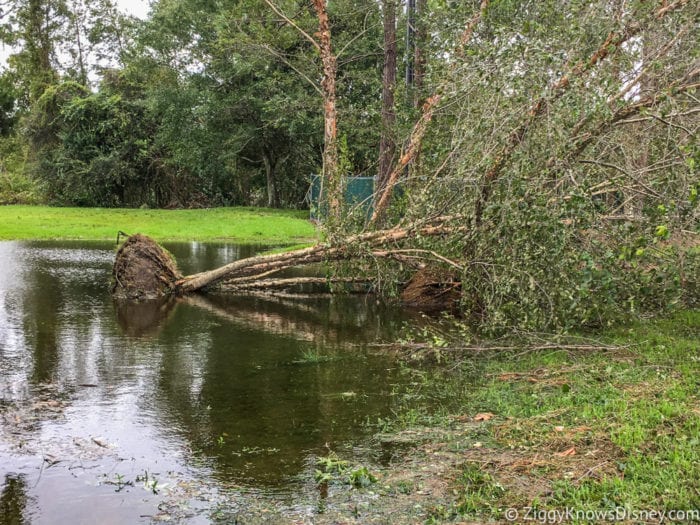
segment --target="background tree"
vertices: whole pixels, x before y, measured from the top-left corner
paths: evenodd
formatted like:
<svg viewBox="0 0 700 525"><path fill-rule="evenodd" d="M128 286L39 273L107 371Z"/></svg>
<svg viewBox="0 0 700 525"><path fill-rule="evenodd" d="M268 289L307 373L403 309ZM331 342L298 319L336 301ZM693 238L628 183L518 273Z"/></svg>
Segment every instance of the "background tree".
<svg viewBox="0 0 700 525"><path fill-rule="evenodd" d="M403 223L448 215L471 227L466 231L457 228L451 240L420 242L420 248L466 263L461 274L462 308L483 326L498 329L516 326L526 329L600 324L628 313L670 304L684 293L677 286L688 272L682 255L665 244L673 236L697 230L697 175L694 143L698 128L696 90L700 71L690 57L697 51L697 41L685 37L697 29L697 7L682 1L663 4L631 4L622 16L614 16L616 1L568 5L566 9L558 2L492 2L461 54L449 53L446 60L428 60L428 74L436 91L444 94L433 129L428 135L421 171L407 183L408 202ZM432 39L432 52L441 54L450 42L458 43L472 5L442 7L432 13L441 37ZM642 122L651 145L647 162L655 169L628 169L625 159L639 158L640 144L630 139L630 126ZM619 205L600 197L618 191L644 194L641 212L634 218L619 216ZM655 58L645 66L635 50L642 40L654 47L644 51Z"/></svg>
<svg viewBox="0 0 700 525"><path fill-rule="evenodd" d="M392 0L384 0L383 5L384 52L384 59L382 85L382 131L379 150L379 167L376 186L379 195L384 190L394 164L396 145L394 136L396 123L395 100L397 65L396 3Z"/></svg>

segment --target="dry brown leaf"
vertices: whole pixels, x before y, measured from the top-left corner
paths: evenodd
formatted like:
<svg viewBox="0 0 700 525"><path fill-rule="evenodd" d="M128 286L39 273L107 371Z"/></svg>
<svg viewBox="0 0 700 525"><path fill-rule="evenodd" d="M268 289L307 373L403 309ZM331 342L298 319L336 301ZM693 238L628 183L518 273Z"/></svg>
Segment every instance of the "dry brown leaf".
<svg viewBox="0 0 700 525"><path fill-rule="evenodd" d="M513 373L503 373L497 377L497 379L503 381L507 381L515 379L519 379L521 376L521 374Z"/></svg>
<svg viewBox="0 0 700 525"><path fill-rule="evenodd" d="M571 448L555 454L555 455L559 457L563 457L572 456L576 454L576 450L575 447L571 447Z"/></svg>
<svg viewBox="0 0 700 525"><path fill-rule="evenodd" d="M483 421L487 421L491 420L494 416L495 415L489 412L485 412L487 413L479 413L474 416L473 420L477 422Z"/></svg>

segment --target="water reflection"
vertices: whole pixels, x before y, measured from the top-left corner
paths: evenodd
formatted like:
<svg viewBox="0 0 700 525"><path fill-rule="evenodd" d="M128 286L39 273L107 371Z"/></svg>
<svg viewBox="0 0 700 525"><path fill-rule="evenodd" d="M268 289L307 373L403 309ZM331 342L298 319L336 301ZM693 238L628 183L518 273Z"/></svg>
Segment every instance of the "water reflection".
<svg viewBox="0 0 700 525"><path fill-rule="evenodd" d="M117 322L124 333L131 337L151 337L158 334L171 315L176 304L176 300L170 297L162 298L138 302L121 299L114 299L113 303L116 315Z"/></svg>
<svg viewBox="0 0 700 525"><path fill-rule="evenodd" d="M0 493L0 522L4 525L24 525L30 523L27 513L27 489L25 477L22 475L11 473L5 474L4 485Z"/></svg>
<svg viewBox="0 0 700 525"><path fill-rule="evenodd" d="M390 407L393 371L388 360L367 354L361 344L375 339L379 333L387 333L388 314L373 302L358 309L358 301L349 298L298 303L251 297L194 297L182 300L170 324L162 331L162 340L169 341L161 366L159 384L170 414L175 414L192 446L215 459L213 465L224 478L256 483L279 484L281 480L298 474L304 467L307 452L363 435L366 420L387 412ZM207 338L196 342L190 339L182 339L179 330L170 328L188 322L208 325Z"/></svg>
<svg viewBox="0 0 700 525"><path fill-rule="evenodd" d="M326 446L350 446L360 442L367 431L364 422L385 416L391 409L393 389L401 380L390 359L369 352L366 343L391 336L404 318L366 298L327 298L315 300L266 299L255 297L202 296L135 304L113 302L107 291L114 247L107 243L0 243L0 416L14 425L0 430L0 475L8 476L10 466L29 480L27 505L38 512L33 522L78 522L90 513L92 498L99 498L102 517L89 515L95 523L114 511L122 522L133 522L154 503L137 490L118 493L100 483L117 475L133 480L155 471L165 484L168 476L185 476L201 486L215 484L278 492L293 491L299 478L313 473L313 455L327 452ZM165 246L175 255L184 273L192 273L224 264L232 255L251 256L256 248L185 244ZM60 461L41 477L38 467L48 454ZM60 502L79 498L83 505L68 508Z"/></svg>
<svg viewBox="0 0 700 525"><path fill-rule="evenodd" d="M50 274L43 265L35 265L27 279L32 281L34 285L28 288L25 297L25 311L23 331L28 340L28 345L33 349L33 367L31 377L34 382L50 382L55 375L59 357L59 349L56 314L64 303L62 289L56 277Z"/></svg>

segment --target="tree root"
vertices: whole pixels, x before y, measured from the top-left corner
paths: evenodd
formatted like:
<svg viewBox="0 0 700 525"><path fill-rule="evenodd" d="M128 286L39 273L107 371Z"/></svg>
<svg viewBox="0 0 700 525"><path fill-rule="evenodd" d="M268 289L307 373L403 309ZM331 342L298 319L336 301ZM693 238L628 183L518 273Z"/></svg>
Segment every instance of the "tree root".
<svg viewBox="0 0 700 525"><path fill-rule="evenodd" d="M170 295L175 289L175 283L182 278L171 255L150 238L139 233L128 237L119 249L113 266L111 291L114 297L132 300L153 299Z"/></svg>

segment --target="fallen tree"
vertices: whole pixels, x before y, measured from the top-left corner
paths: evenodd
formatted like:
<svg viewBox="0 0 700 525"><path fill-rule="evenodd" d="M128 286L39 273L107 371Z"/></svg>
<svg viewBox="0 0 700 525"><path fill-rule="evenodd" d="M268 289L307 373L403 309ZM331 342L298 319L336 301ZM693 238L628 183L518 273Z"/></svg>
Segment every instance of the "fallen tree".
<svg viewBox="0 0 700 525"><path fill-rule="evenodd" d="M285 269L327 261L339 261L365 257L405 259L408 251L401 247L401 242L416 236L431 237L458 232L463 228L454 222L460 217L451 216L437 218L407 227L396 227L389 229L362 233L345 238L342 243L320 243L311 247L282 253L257 256L235 261L215 269L183 277L178 271L170 254L149 237L139 234L130 236L118 251L113 269L112 294L117 297L131 299L148 299L170 295L183 295L210 288L226 281L228 289L272 289L310 282L308 277L285 279L272 279L277 273ZM439 257L446 263L458 264L443 257Z"/></svg>

